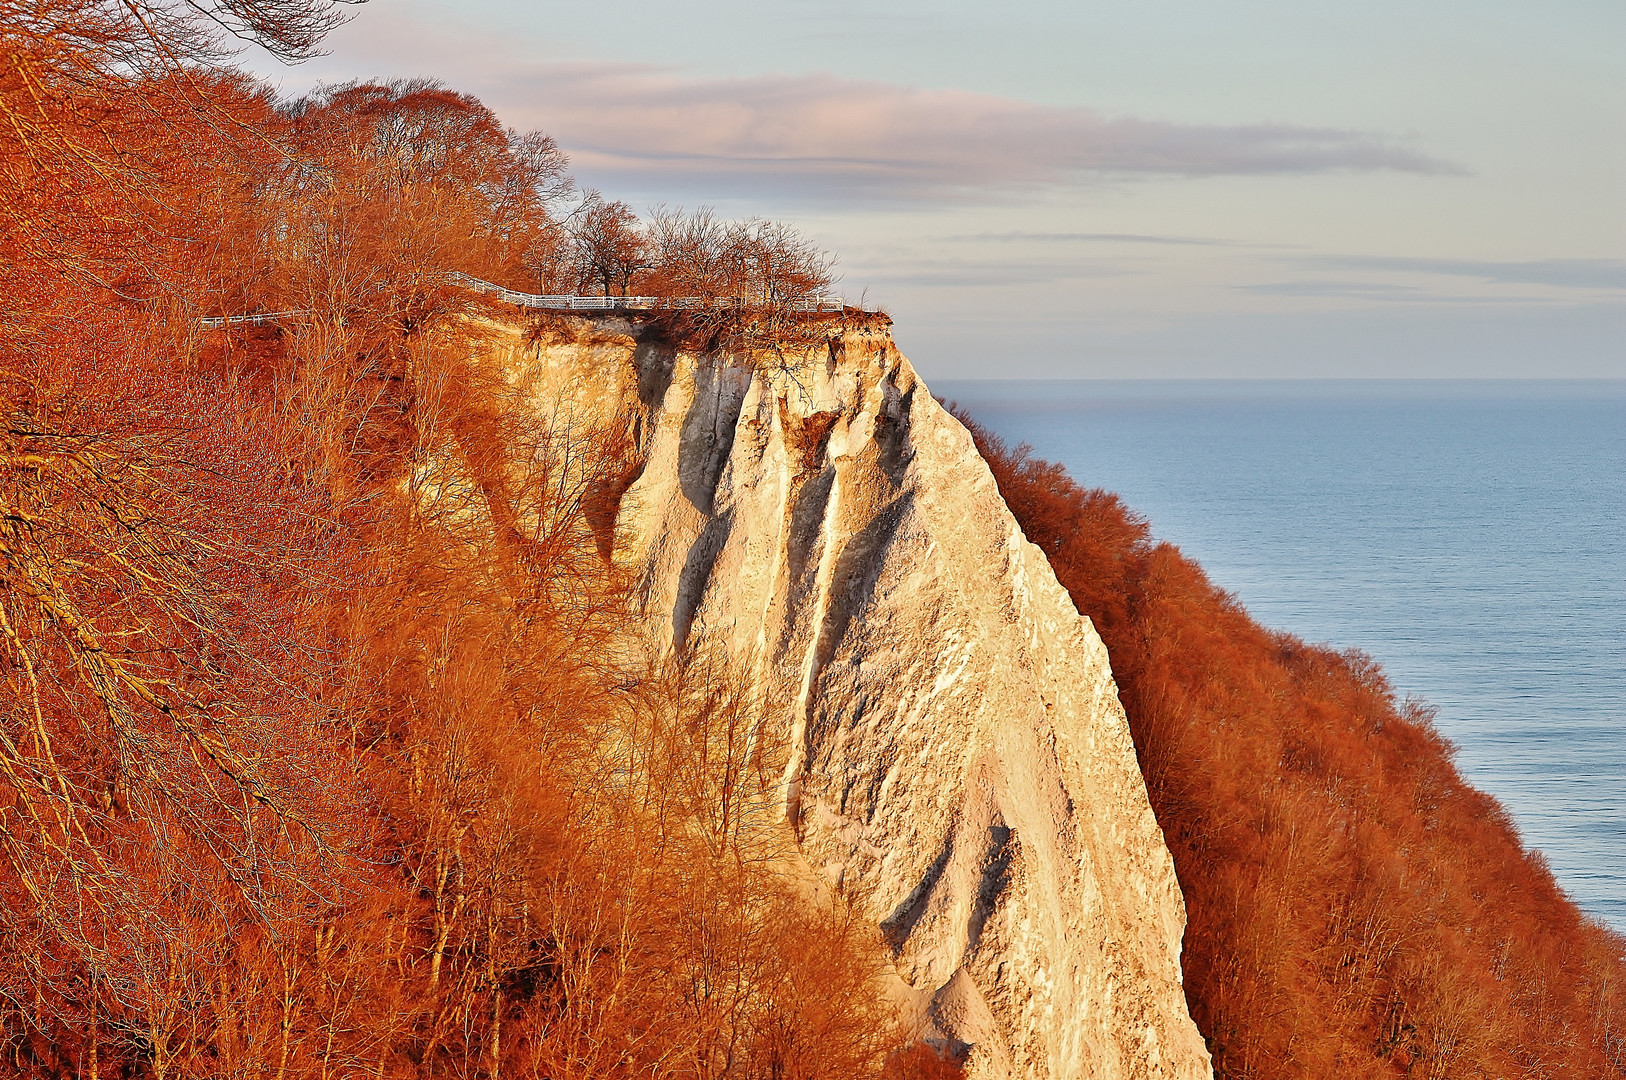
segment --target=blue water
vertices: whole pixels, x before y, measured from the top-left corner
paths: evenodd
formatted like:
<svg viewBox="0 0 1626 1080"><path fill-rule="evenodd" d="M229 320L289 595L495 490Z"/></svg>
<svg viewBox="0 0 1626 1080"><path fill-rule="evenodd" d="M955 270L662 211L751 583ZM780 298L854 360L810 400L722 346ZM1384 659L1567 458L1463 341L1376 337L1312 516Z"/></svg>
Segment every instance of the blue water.
<svg viewBox="0 0 1626 1080"><path fill-rule="evenodd" d="M1438 727L1460 747L1458 765L1473 784L1499 798L1513 815L1527 844L1541 849L1564 888L1584 909L1626 932L1626 381L1147 381L940 381L932 387L1010 441L1030 443L1040 456L1062 462L1079 482L1116 491L1264 623L1314 641L1361 648L1379 659L1399 693L1418 695L1439 709Z"/></svg>

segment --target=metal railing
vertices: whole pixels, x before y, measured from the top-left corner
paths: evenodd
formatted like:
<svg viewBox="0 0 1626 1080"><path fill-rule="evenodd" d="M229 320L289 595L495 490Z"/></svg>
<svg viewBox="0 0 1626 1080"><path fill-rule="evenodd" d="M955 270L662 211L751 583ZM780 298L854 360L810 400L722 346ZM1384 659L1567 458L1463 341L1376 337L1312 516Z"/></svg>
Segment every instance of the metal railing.
<svg viewBox="0 0 1626 1080"><path fill-rule="evenodd" d="M243 325L257 325L292 318L309 316L312 312L308 310L290 310L286 311L253 314L215 317L204 317L199 320L202 326L207 329L221 329L228 326Z"/></svg>
<svg viewBox="0 0 1626 1080"><path fill-rule="evenodd" d="M748 303L737 298L555 295L522 293L455 271L447 276L450 281L465 288L494 295L503 301L523 307L556 310L698 310L769 306ZM845 308L844 298L837 296L814 296L791 301L787 306L791 311L808 313L839 312Z"/></svg>
<svg viewBox="0 0 1626 1080"><path fill-rule="evenodd" d="M459 287L495 296L502 301L526 308L568 311L730 310L770 305L749 303L738 298L550 295L518 292L459 272L446 274L446 280ZM200 324L207 329L222 329L229 326L255 325L313 315L311 310L289 310L276 312L200 318ZM847 303L842 297L821 295L793 300L785 307L795 313L834 313L844 311Z"/></svg>

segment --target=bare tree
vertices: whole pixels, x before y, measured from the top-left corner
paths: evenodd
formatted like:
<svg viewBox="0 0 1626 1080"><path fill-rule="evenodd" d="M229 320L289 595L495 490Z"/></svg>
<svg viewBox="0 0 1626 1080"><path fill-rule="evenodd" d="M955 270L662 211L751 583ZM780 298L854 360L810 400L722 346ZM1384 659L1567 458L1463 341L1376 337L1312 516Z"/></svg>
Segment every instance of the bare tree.
<svg viewBox="0 0 1626 1080"><path fill-rule="evenodd" d="M590 281L602 290L602 295L627 295L628 285L639 272L647 269L648 243L635 213L624 202L593 199L574 219L570 229L578 270L578 280L584 285Z"/></svg>

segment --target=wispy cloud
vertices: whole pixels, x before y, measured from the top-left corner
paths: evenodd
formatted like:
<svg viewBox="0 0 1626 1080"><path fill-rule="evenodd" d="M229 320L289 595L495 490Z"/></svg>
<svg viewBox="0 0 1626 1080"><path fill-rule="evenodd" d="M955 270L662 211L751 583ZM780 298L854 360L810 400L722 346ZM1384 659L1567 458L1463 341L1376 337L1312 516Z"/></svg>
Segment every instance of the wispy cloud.
<svg viewBox="0 0 1626 1080"><path fill-rule="evenodd" d="M1508 261L1399 257L1332 255L1300 261L1317 266L1384 273L1421 274L1473 279L1498 284L1534 285L1587 290L1626 290L1626 260L1593 258L1562 258Z"/></svg>
<svg viewBox="0 0 1626 1080"><path fill-rule="evenodd" d="M1454 304L1536 304L1571 303L1579 299L1626 290L1626 260L1590 258L1559 258L1535 260L1480 260L1420 257L1325 254L1275 258L1272 262L1313 276L1291 280L1231 286L1238 292L1289 298L1358 300L1385 303Z"/></svg>
<svg viewBox="0 0 1626 1080"><path fill-rule="evenodd" d="M1006 231L951 235L943 239L948 242L960 243L1041 244L1107 244L1173 246L1224 247L1240 246L1238 241L1211 238L1147 234L1109 233Z"/></svg>
<svg viewBox="0 0 1626 1080"><path fill-rule="evenodd" d="M1295 298L1356 300L1389 303L1439 304L1482 304L1537 303L1548 302L1539 297L1467 296L1375 281L1307 280L1302 281L1272 282L1231 286L1236 291L1268 296Z"/></svg>
<svg viewBox="0 0 1626 1080"><path fill-rule="evenodd" d="M1299 281L1259 283L1233 286L1236 290L1266 295L1302 297L1341 297L1386 298L1414 296L1420 291L1411 287L1380 283L1357 281L1324 281Z"/></svg>
<svg viewBox="0 0 1626 1080"><path fill-rule="evenodd" d="M935 90L818 75L701 79L663 69L604 63L544 64L511 69L507 93L530 104L503 109L555 134L587 176L616 188L707 191L722 195L770 190L802 196L945 202L1089 179L1386 170L1425 174L1459 174L1462 169L1376 133L1280 124L1210 126L1102 115L1086 108L1046 105L958 90Z"/></svg>
<svg viewBox="0 0 1626 1080"><path fill-rule="evenodd" d="M1062 263L1040 260L1007 260L993 261L973 260L931 261L912 259L894 260L881 268L868 268L859 276L868 284L889 286L966 287L982 289L1046 285L1071 281L1130 277L1144 272L1119 262L1076 262Z"/></svg>

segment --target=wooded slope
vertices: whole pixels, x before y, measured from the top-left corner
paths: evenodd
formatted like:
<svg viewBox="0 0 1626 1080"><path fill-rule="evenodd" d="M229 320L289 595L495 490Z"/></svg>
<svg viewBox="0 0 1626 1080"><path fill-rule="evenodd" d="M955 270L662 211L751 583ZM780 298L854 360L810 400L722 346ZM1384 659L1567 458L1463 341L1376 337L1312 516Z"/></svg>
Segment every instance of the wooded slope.
<svg viewBox="0 0 1626 1080"><path fill-rule="evenodd" d="M1375 662L1359 652L1335 652L1262 627L1174 547L1152 541L1149 525L1110 493L1083 488L1059 466L1008 445L964 415L1011 510L1107 643L1155 812L1174 857L1188 912L1183 962L1188 1000L1221 1077L1272 1080L1399 1076L1592 1080L1626 1075L1626 941L1584 916L1560 890L1539 854L1525 850L1505 810L1463 781L1426 705L1398 701Z"/></svg>
<svg viewBox="0 0 1626 1080"><path fill-rule="evenodd" d="M730 671L698 646L676 661L644 657L626 624L625 584L601 554L588 478L621 467L616 440L593 431L554 432L526 412L459 317L482 302L446 283L454 269L521 286L540 254L591 250L551 202L568 186L551 142L505 131L478 101L425 82L341 87L292 104L218 63L225 29L303 56L332 19L324 0L132 5L25 0L6 9L0 106L0 866L0 1071L28 1077L830 1077L928 1074L948 1067L926 1048L891 1054L905 1039L876 1000L880 937L837 906L816 908L785 888L764 818L772 748L741 736L752 714ZM205 331L198 316L297 310L271 326ZM760 268L734 280L755 297L785 282ZM701 239L756 233L690 220ZM751 329L737 307L709 332Z"/></svg>

